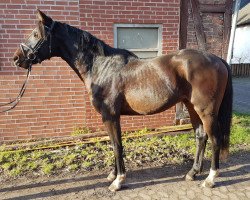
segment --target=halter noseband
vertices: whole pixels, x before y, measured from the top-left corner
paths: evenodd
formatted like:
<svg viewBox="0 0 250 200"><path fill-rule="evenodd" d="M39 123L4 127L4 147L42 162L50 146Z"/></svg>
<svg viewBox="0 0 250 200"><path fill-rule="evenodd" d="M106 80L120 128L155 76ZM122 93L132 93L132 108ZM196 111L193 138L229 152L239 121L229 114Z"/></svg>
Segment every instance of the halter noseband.
<svg viewBox="0 0 250 200"><path fill-rule="evenodd" d="M42 45L44 42L48 40L48 36L50 36L49 46L49 50L50 56L51 58L51 54L52 36L52 31L54 27L55 23L55 21L52 21L52 23L51 27L46 26L44 25L45 28L48 29L46 37L39 40L33 48L29 46L24 43L21 43L20 46L22 53L26 60L32 61L36 59L37 57L38 62L41 63L41 59L38 57L37 53L39 49ZM30 51L25 53L25 49L24 48L28 49Z"/></svg>

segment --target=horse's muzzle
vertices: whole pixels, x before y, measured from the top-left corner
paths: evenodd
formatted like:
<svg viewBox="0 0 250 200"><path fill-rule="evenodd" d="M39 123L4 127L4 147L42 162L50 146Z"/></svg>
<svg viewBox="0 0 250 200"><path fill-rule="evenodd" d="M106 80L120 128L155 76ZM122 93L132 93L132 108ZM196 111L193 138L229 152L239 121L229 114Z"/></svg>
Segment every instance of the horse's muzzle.
<svg viewBox="0 0 250 200"><path fill-rule="evenodd" d="M29 60L23 59L22 60L19 56L15 55L13 58L13 62L14 66L19 67L26 69L28 69L30 64ZM35 60L35 57L34 58Z"/></svg>

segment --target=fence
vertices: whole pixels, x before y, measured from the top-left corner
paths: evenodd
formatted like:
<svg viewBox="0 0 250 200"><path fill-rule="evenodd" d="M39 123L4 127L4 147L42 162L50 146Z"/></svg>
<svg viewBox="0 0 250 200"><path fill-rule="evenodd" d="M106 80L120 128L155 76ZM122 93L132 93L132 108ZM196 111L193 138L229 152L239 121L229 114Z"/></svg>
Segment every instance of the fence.
<svg viewBox="0 0 250 200"><path fill-rule="evenodd" d="M232 73L233 76L238 76L243 77L250 76L250 63L242 63L240 64L233 64L231 65Z"/></svg>

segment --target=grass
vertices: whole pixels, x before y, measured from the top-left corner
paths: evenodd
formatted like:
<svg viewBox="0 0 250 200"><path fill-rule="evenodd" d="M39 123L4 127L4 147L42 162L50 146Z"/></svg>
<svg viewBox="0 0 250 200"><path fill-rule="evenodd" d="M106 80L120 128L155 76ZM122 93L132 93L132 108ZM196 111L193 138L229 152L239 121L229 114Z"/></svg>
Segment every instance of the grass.
<svg viewBox="0 0 250 200"><path fill-rule="evenodd" d="M250 142L250 115L248 114L235 113L233 116L232 124L233 124L231 131L230 141L231 147L231 151L237 151L237 149L243 147L241 146L246 146L244 147L249 148Z"/></svg>
<svg viewBox="0 0 250 200"><path fill-rule="evenodd" d="M78 127L74 128L74 130L71 134L71 136L76 136L84 134L87 134L91 132L90 129L89 129L85 127Z"/></svg>
<svg viewBox="0 0 250 200"><path fill-rule="evenodd" d="M85 144L72 147L62 148L55 150L43 150L29 151L3 152L5 147L1 146L0 159L0 172L3 176L10 177L16 177L24 175L28 173L33 173L37 175L47 175L79 170L84 171L107 169L113 166L114 158L113 152L110 146L109 142L98 142L94 144ZM165 164L178 164L186 162L193 158L196 146L194 134L184 134L180 135L172 136L167 135L159 137L150 137L152 138L139 137L131 139L123 139L123 143L125 152L125 160L126 164L132 167L145 165L150 163ZM235 113L233 116L233 123L230 141L230 151L235 152L245 150L250 150L250 115ZM205 156L207 159L212 155L208 144L208 149ZM148 132L147 128L137 132L138 135L144 134ZM84 130L82 134L87 134ZM79 132L77 129L77 135ZM124 133L127 135L130 133Z"/></svg>

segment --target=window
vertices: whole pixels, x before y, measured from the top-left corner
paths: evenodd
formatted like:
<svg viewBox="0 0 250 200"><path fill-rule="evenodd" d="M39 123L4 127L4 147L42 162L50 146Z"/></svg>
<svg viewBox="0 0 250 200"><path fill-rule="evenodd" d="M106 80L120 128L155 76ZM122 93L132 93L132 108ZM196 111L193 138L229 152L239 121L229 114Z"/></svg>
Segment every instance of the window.
<svg viewBox="0 0 250 200"><path fill-rule="evenodd" d="M114 27L114 46L117 48L123 48L131 51L141 58L150 58L155 57L161 55L162 51L162 29L161 25L155 25L149 24L151 25L143 24L115 24Z"/></svg>

